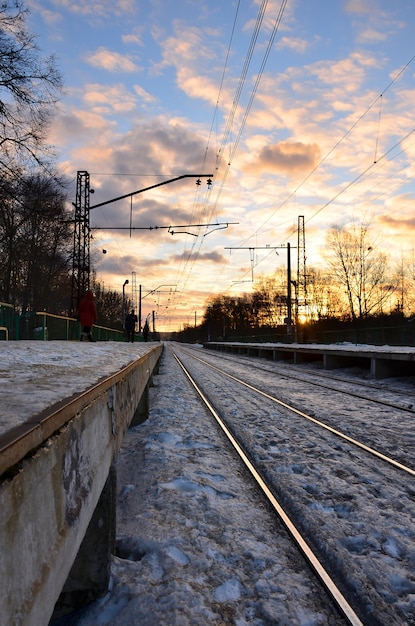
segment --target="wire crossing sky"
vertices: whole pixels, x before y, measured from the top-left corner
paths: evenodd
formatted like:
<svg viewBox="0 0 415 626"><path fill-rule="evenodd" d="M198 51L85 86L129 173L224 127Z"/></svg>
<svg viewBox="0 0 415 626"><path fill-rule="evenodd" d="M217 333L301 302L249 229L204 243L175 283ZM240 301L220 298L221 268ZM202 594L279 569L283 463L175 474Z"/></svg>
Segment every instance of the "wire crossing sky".
<svg viewBox="0 0 415 626"><path fill-rule="evenodd" d="M74 199L77 170L89 171L95 192L90 204L97 205L140 189L155 186L148 192L97 208L90 213L94 236L92 254L98 278L108 288L120 290L128 277L129 296L135 299L134 285L154 294L145 299L144 316L155 309L158 330L176 330L200 317L210 296L223 293L238 295L253 288L247 277L271 273L286 262L284 255L264 254L253 263L245 250L229 252L228 248L296 245L298 216L304 216L307 266L324 266L322 254L328 229L359 219L369 220L392 260L412 252L415 221L414 157L415 153L415 48L413 42L414 0L254 0L204 1L132 0L27 0L29 26L43 55L55 54L66 88L51 125L49 140L56 148L60 169L72 182L71 192ZM170 225L224 223L230 226L214 230L199 226L187 234L168 230ZM159 187L161 181L199 173L213 174L213 185L187 177ZM148 231L155 223L163 228Z"/></svg>

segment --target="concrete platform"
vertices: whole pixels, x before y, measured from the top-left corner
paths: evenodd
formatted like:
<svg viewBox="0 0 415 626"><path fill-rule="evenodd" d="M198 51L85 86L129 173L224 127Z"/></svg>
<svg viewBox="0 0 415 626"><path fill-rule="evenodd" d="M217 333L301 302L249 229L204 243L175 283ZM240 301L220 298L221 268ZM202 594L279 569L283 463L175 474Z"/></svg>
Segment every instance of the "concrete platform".
<svg viewBox="0 0 415 626"><path fill-rule="evenodd" d="M415 376L415 347L378 346L346 344L330 344L326 345L310 344L256 343L230 342L204 342L204 348L235 354L243 354L275 361L283 361L295 364L311 362L317 363L322 369L331 370L338 368L359 367L367 370L370 378L377 379L392 377Z"/></svg>
<svg viewBox="0 0 415 626"><path fill-rule="evenodd" d="M15 397L20 396L21 420L11 419L10 428L4 427L0 439L0 541L2 557L0 561L0 623L21 626L37 626L48 623L58 602L61 612L81 606L105 593L109 583L110 561L115 535L115 472L113 464L129 425L142 418L148 409L148 387L163 350L162 344L149 344L142 348L99 345L79 347L65 342L42 342L42 347L34 347L34 342L28 342L26 361L12 363L13 345L3 353L3 395L5 386L12 390ZM77 374L69 371L70 352L75 352ZM49 400L49 405L38 413L33 409L41 395L41 406ZM13 342L17 353L26 350L20 342ZM7 403L5 399L0 413L7 416ZM42 379L47 389L46 395L41 393ZM64 394L65 388L68 395L57 402L52 402ZM34 354L28 355L32 351L41 356L39 364ZM11 362L6 373L6 354ZM20 403L12 402L14 409ZM32 408L30 403L32 387Z"/></svg>
<svg viewBox="0 0 415 626"><path fill-rule="evenodd" d="M93 343L65 341L0 341L0 435L14 427L22 424L35 415L47 410L54 404L86 390L103 379L113 374L150 351L160 342L123 343L106 341Z"/></svg>

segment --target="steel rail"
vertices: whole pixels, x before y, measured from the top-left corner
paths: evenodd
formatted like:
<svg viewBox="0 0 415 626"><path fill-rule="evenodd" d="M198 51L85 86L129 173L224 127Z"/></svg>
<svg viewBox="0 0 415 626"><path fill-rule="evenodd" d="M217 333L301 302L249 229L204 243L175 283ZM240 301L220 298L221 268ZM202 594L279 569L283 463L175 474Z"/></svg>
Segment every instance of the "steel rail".
<svg viewBox="0 0 415 626"><path fill-rule="evenodd" d="M237 440L228 428L207 397L199 387L185 366L177 355L173 349L172 351L175 359L191 383L197 393L213 416L258 485L286 528L290 535L334 602L337 608L346 619L351 626L365 626L336 585L332 578L320 562L317 557L276 498L261 475L240 445Z"/></svg>
<svg viewBox="0 0 415 626"><path fill-rule="evenodd" d="M365 400L405 412L410 413L415 413L415 407L404 406L391 402L370 397L361 393L339 389L335 389L327 383L320 382L304 378L301 382L314 386L330 390L334 390L339 393ZM290 365L291 371L301 375L307 375L325 379L338 381L347 384L356 384L355 380L343 378L326 372L322 373L321 371L305 372L294 365ZM383 390L381 386L365 381L358 380L358 384L362 387L366 387L370 389ZM282 369L282 375L287 378L298 381L299 376ZM255 368L275 375L275 371L260 364L256 363ZM222 359L235 363L235 359L229 358L229 354L220 353ZM393 390L393 393L400 395L405 395L405 392L401 390ZM390 391L386 389L384 391ZM279 365L274 362L278 366Z"/></svg>
<svg viewBox="0 0 415 626"><path fill-rule="evenodd" d="M192 358L200 362L214 370L260 395L317 425L355 446L393 466L415 477L415 470L378 451L334 428L309 415L273 396L211 364L208 362L192 354L186 353Z"/></svg>

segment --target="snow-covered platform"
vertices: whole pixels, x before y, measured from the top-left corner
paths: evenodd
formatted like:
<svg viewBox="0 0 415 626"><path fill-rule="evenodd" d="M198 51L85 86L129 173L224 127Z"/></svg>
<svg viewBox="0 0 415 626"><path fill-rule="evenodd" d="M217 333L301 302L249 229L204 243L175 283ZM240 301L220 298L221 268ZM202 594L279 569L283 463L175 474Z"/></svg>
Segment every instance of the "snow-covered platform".
<svg viewBox="0 0 415 626"><path fill-rule="evenodd" d="M223 341L221 342L204 342L204 348L220 351L259 357L275 361L287 361L296 364L311 362L315 362L324 369L329 370L338 368L357 367L367 369L370 378L377 379L401 376L415 376L415 346L381 346L345 343L339 344L309 344L293 343L289 344L281 343L251 343Z"/></svg>
<svg viewBox="0 0 415 626"><path fill-rule="evenodd" d="M112 467L128 427L148 411L148 387L163 350L161 343L136 344L101 342L97 343L20 341L2 343L0 365L0 543L3 547L0 563L0 576L4 584L0 588L0 621L5 624L20 623L28 626L48 623L62 590L61 603L72 607L98 595L108 587L110 561L115 531L115 476Z"/></svg>
<svg viewBox="0 0 415 626"><path fill-rule="evenodd" d="M0 346L0 435L14 427L22 424L33 416L47 409L58 402L84 391L105 377L110 376L147 353L159 343L154 342L144 343L98 342L94 343L63 341L32 341L1 341Z"/></svg>

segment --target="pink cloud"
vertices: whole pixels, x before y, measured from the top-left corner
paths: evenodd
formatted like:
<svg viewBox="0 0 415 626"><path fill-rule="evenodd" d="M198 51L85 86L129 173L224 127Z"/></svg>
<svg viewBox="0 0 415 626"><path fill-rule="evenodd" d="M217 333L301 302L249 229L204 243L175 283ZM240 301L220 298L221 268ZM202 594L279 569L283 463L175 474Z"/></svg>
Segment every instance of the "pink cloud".
<svg viewBox="0 0 415 626"><path fill-rule="evenodd" d="M250 162L244 169L250 174L267 172L284 173L296 173L310 170L316 164L320 158L320 147L316 144L305 144L301 142L289 141L284 141L273 145L262 147L257 154L255 160Z"/></svg>
<svg viewBox="0 0 415 626"><path fill-rule="evenodd" d="M123 71L124 72L137 72L140 68L134 62L129 55L122 55L116 52L107 49L101 46L96 52L90 54L86 59L86 60L91 66L113 72Z"/></svg>

